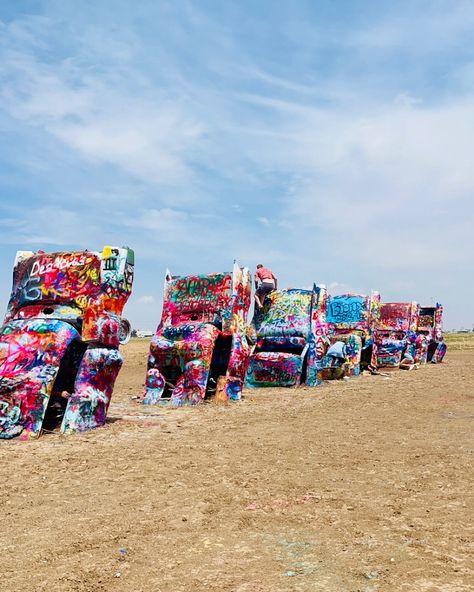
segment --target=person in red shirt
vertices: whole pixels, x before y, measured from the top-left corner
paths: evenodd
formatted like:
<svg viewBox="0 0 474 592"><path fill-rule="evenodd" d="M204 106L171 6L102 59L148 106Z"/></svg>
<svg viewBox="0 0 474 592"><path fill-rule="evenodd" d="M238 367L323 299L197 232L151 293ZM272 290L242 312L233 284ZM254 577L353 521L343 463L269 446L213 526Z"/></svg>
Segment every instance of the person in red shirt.
<svg viewBox="0 0 474 592"><path fill-rule="evenodd" d="M262 308L264 299L268 294L277 289L277 278L269 268L263 266L263 264L258 264L255 276L255 286L256 288L255 299L258 309Z"/></svg>

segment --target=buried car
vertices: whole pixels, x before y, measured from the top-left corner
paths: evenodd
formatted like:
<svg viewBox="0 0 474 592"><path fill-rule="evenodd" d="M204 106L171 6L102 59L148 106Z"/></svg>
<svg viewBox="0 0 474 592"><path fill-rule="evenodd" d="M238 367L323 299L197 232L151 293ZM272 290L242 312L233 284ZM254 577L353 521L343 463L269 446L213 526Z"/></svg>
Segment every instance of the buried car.
<svg viewBox="0 0 474 592"><path fill-rule="evenodd" d="M251 293L251 278L249 270L234 262L233 271L203 275L173 276L167 271L165 282L163 309L161 321L151 341L143 404L157 404L164 399L170 399L173 406L181 406L187 403L194 405L215 394L221 399L240 400L249 353L249 347L246 334L246 325Z"/></svg>
<svg viewBox="0 0 474 592"><path fill-rule="evenodd" d="M439 363L443 361L447 348L444 338L442 327L443 308L441 304L437 303L436 306L420 307L417 330L417 334L426 337L426 347L423 348L423 353L420 359L420 363L424 363L428 362L435 363Z"/></svg>
<svg viewBox="0 0 474 592"><path fill-rule="evenodd" d="M373 336L380 317L380 294L374 291L369 295L354 294L328 295L325 310L327 347L321 365L319 376L321 380L339 378L346 376L356 376L360 374L361 365L375 367L377 360L377 349L374 343Z"/></svg>
<svg viewBox="0 0 474 592"><path fill-rule="evenodd" d="M416 333L419 316L419 306L417 302L402 302L382 303L380 311L380 319L375 334L375 345L377 349L377 368L399 368L403 360L407 360L409 366L420 362L421 358L426 347L426 338Z"/></svg>
<svg viewBox="0 0 474 592"><path fill-rule="evenodd" d="M246 377L246 386L251 388L276 386L283 387L293 387L303 383L312 386L318 383L317 372L318 361L321 357L322 345L320 309L326 294L325 286L314 286L313 290L301 289L290 289L271 292L265 299L262 310L255 313L254 324L256 335L256 344L249 361Z"/></svg>
<svg viewBox="0 0 474 592"><path fill-rule="evenodd" d="M120 316L131 291L133 279L134 255L131 249L106 246L101 253L88 251L51 253L22 251L17 252L13 274L13 286L4 323L0 329L0 438L9 438L19 435L23 439L40 436L41 431L60 428L61 432L85 431L104 424L116 377L122 364L119 343L126 342L130 332L130 324Z"/></svg>

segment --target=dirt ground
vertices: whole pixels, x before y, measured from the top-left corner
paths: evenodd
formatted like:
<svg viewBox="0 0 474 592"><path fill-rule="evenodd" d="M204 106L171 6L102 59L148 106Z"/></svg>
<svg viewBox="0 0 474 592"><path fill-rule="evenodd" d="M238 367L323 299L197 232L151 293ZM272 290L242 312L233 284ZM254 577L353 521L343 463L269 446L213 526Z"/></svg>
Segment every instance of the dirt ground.
<svg viewBox="0 0 474 592"><path fill-rule="evenodd" d="M145 408L131 398L141 392L148 342L136 340L125 348L126 362L118 380L106 427L81 436L46 435L34 442L1 442L0 496L3 518L0 530L0 591L9 592L21 590L74 592L117 591L136 592L225 591L242 592L307 591L343 592L424 591L460 592L474 589L473 541L474 351L451 351L445 364L383 377L364 377L312 389L247 391L243 402L222 407L211 403L192 409Z"/></svg>

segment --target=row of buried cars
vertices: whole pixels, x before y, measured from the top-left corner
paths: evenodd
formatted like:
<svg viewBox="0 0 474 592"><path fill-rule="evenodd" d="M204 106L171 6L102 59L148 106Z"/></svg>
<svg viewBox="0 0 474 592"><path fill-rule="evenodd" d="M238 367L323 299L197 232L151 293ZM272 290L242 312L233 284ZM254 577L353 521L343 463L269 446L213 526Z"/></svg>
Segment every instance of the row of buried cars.
<svg viewBox="0 0 474 592"><path fill-rule="evenodd" d="M143 403L149 405L169 403L174 406L199 403L210 396L220 401L241 400L243 387L294 387L299 385L316 386L327 380L355 376L365 369L375 373L381 368L415 367L426 362L441 363L446 350L442 332L442 309L441 305L421 307L415 302L381 303L379 293L330 295L324 285L314 285L312 289L288 289L270 293L249 324L247 319L251 301L252 279L249 270L235 263L231 272L176 277L166 272L162 318L150 344ZM80 432L104 425L115 381L123 361L119 346L130 338L130 325L122 316L123 308L131 293L134 273L134 253L130 248L105 246L102 252L18 252L15 260L12 290L5 319L0 331L0 439L38 437L42 431Z"/></svg>

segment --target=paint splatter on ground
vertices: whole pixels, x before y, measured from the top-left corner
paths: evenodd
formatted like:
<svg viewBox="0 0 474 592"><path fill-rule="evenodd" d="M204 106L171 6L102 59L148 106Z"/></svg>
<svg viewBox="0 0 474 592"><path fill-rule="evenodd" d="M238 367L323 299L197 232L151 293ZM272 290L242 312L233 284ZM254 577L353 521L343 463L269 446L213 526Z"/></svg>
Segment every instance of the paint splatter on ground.
<svg viewBox="0 0 474 592"><path fill-rule="evenodd" d="M148 341L134 341L125 348L126 361L115 388L107 427L86 434L66 437L47 435L35 442L5 442L0 446L2 519L0 534L2 592L11 592L27 588L40 592L152 592L209 591L230 592L321 591L329 592L468 591L474 581L472 535L469 525L473 512L472 468L474 449L474 351L450 351L444 364L415 371L355 379L313 389L246 391L243 403L228 406L206 405L192 409L145 408L131 397L142 393Z"/></svg>

